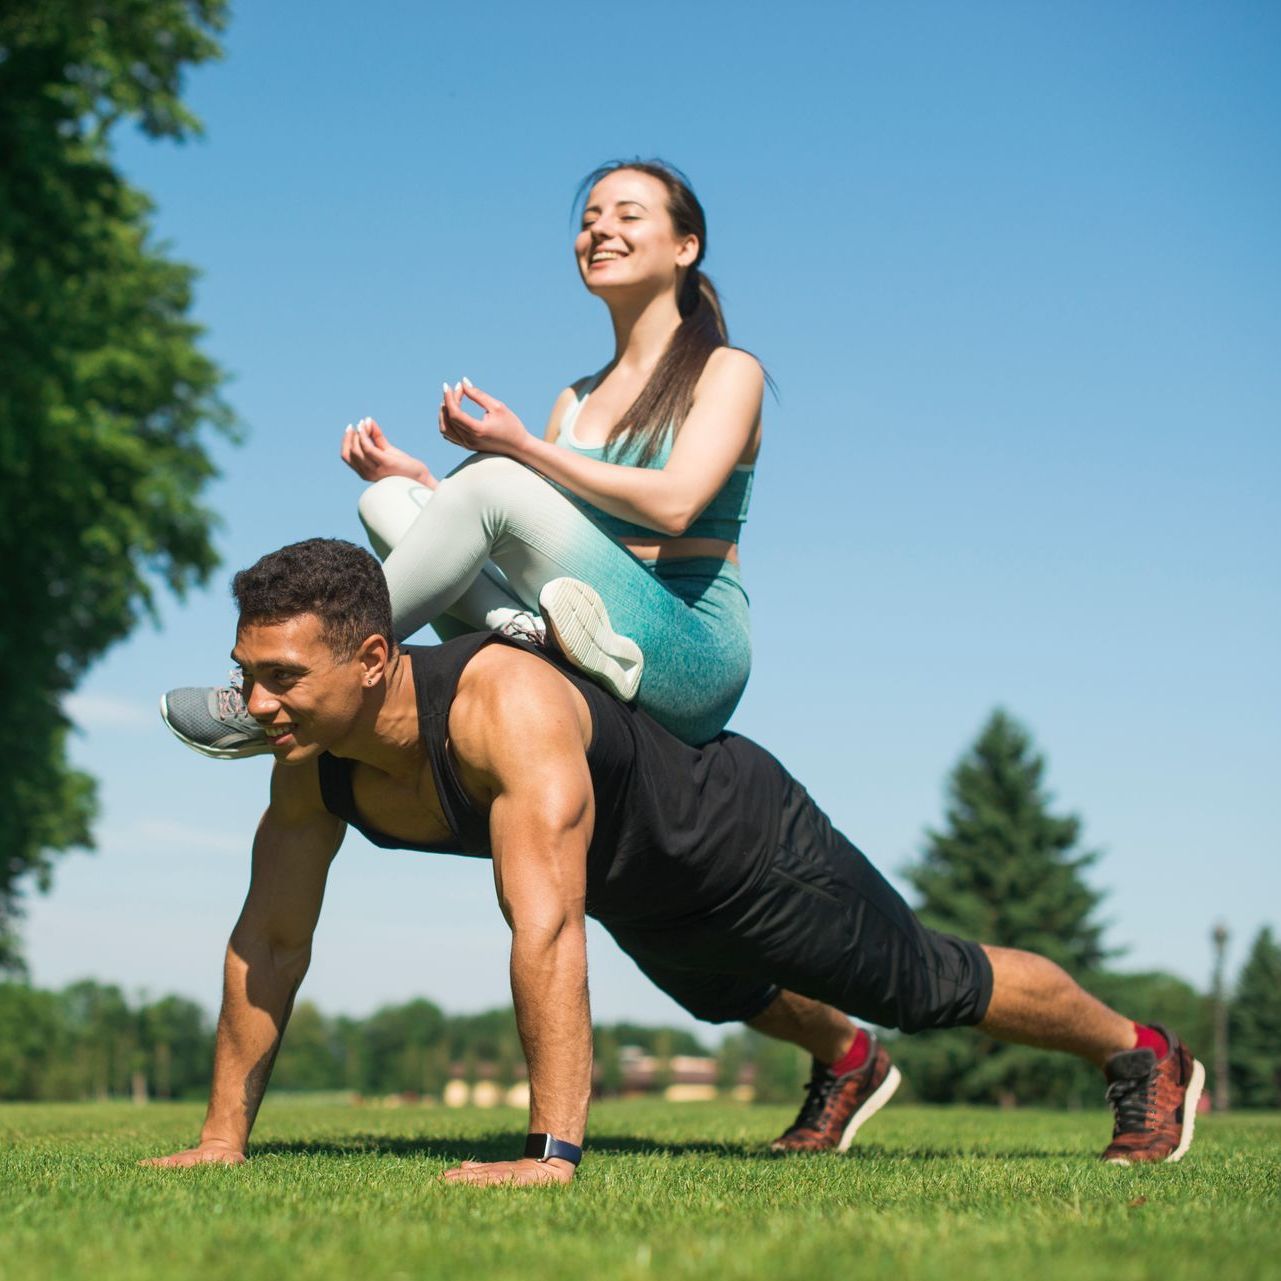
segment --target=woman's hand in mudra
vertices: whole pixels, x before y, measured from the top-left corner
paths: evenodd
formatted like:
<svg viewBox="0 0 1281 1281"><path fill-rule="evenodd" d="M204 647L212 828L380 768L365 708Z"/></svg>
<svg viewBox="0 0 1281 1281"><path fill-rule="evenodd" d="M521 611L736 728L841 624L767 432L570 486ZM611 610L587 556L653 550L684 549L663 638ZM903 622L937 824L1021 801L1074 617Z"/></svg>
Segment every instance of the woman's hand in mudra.
<svg viewBox="0 0 1281 1281"><path fill-rule="evenodd" d="M446 383L438 420L441 433L449 441L473 452L494 453L519 458L524 446L531 438L523 423L506 405L464 380L456 390ZM484 411L483 418L475 418L464 411L462 403L463 397L470 399Z"/></svg>
<svg viewBox="0 0 1281 1281"><path fill-rule="evenodd" d="M348 425L344 433L340 452L344 462L366 481L374 482L392 476L405 476L433 489L438 483L424 462L408 454L391 443L375 420L366 417L355 426Z"/></svg>

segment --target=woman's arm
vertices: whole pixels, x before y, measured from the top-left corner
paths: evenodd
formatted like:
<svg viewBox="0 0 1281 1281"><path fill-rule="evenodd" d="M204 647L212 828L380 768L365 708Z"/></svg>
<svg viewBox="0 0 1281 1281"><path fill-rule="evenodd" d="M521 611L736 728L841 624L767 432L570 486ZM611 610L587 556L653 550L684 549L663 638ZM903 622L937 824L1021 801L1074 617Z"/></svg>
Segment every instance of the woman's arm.
<svg viewBox="0 0 1281 1281"><path fill-rule="evenodd" d="M662 469L642 468L590 459L531 435L507 407L470 386L463 392L487 411L480 421L462 412L459 397L447 386L441 412L441 430L450 440L472 449L505 454L529 466L612 515L672 536L681 536L723 486L751 443L759 422L765 375L751 355L731 347L714 351L699 380L690 412L679 432L670 457ZM554 408L552 419L557 426L561 417Z"/></svg>

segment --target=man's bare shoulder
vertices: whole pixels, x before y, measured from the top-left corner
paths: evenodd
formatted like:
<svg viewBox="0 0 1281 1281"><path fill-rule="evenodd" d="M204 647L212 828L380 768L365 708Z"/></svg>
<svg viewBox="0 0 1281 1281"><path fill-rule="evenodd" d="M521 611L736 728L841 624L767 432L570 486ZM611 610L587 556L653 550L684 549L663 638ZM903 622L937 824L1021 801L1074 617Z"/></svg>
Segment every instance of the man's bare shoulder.
<svg viewBox="0 0 1281 1281"><path fill-rule="evenodd" d="M501 643L493 643L478 651L462 671L449 718L449 735L454 752L463 760L483 768L511 750L527 751L532 743L575 742L584 750L591 738L591 715L584 697L562 673L539 655Z"/></svg>
<svg viewBox="0 0 1281 1281"><path fill-rule="evenodd" d="M313 758L293 765L275 763L270 784L270 813L274 819L292 825L301 825L328 813L324 802L320 784L318 758Z"/></svg>

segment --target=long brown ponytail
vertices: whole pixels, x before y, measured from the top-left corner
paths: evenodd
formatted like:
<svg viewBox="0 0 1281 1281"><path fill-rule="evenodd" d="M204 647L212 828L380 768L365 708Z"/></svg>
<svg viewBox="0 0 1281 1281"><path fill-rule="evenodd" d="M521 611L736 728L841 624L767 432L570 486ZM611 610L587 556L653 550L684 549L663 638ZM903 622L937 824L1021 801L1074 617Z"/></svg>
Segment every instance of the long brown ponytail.
<svg viewBox="0 0 1281 1281"><path fill-rule="evenodd" d="M696 236L699 244L698 256L683 279L677 305L682 319L643 389L612 429L605 445L608 453L625 440L640 446L633 465L647 466L656 455L669 430L675 435L689 413L697 383L713 350L728 344L728 334L717 291L700 267L707 250L706 216L686 177L672 165L658 159L646 161L615 161L598 167L583 180L578 190L578 203L606 175L621 170L637 171L659 180L668 192L667 206L677 237Z"/></svg>

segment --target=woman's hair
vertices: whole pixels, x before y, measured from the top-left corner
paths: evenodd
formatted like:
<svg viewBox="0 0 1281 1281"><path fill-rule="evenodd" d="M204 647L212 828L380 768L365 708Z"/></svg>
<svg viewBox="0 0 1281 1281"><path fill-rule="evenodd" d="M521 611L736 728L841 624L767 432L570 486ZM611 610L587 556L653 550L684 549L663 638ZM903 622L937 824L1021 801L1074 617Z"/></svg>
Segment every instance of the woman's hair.
<svg viewBox="0 0 1281 1281"><path fill-rule="evenodd" d="M645 386L611 431L605 446L608 452L625 438L641 446L634 465L646 466L654 459L669 428L674 436L688 414L699 378L713 350L728 344L728 335L718 295L710 279L699 269L708 249L705 213L684 174L663 160L611 161L593 170L580 184L576 197L576 206L607 175L622 170L636 171L657 179L667 190L667 206L677 237L693 235L699 240L698 256L685 274L677 304L682 320Z"/></svg>

